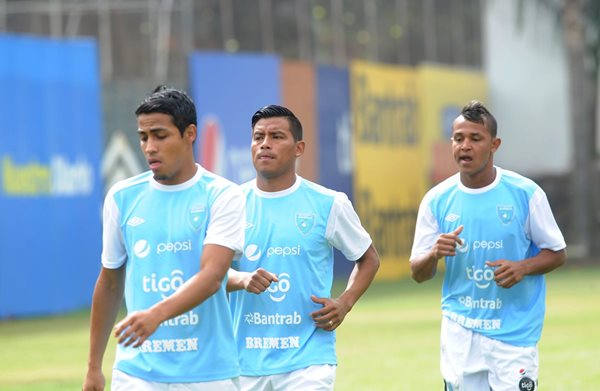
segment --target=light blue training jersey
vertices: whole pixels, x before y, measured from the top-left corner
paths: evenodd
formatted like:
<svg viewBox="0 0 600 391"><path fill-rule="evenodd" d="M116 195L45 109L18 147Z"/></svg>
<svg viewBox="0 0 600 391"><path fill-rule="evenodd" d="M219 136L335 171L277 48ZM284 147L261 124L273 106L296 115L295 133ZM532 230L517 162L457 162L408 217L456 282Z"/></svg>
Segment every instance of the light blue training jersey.
<svg viewBox="0 0 600 391"><path fill-rule="evenodd" d="M522 281L508 289L500 287L494 282L494 269L486 266L485 261L507 260L519 261L536 255L541 249L560 250L567 246L553 216L545 194L542 189L529 179L515 173L496 167L496 177L493 183L483 188L473 189L462 186L459 173L431 189L424 198L420 206L411 258L430 250L440 234L452 232L463 224L464 228L459 236L463 242L457 249L455 257L446 257L445 264L446 269L442 290L442 314L465 327L492 338L517 346L535 346L541 335L545 309L545 275L526 275Z"/></svg>
<svg viewBox="0 0 600 391"><path fill-rule="evenodd" d="M128 313L148 308L172 294L187 280L199 272L200 261L204 244L216 244L230 248L240 255L243 248L244 222L244 197L239 187L199 167L195 177L180 185L166 186L154 181L151 171L118 183L112 187L105 200L102 262L104 267L116 268L126 263L125 300ZM185 313L165 322L138 348L117 346L115 367L124 373L154 382L177 383L215 381L239 376L238 360L224 280L221 288L200 305Z"/></svg>
<svg viewBox="0 0 600 391"><path fill-rule="evenodd" d="M361 257L371 244L371 238L361 225L359 219L346 195L325 188L298 177L295 184L287 190L271 193L259 191L254 180L241 186L247 196L246 205L247 220L245 254L233 264L235 270L251 272L261 267L277 275L280 282L271 284L268 290L258 295L242 291L232 292L230 296L242 375L255 376L282 374L312 365L336 364L335 333L317 328L310 314L323 307L311 300L311 295L322 298L330 298L333 276L333 247L339 249L347 259L354 261Z"/></svg>

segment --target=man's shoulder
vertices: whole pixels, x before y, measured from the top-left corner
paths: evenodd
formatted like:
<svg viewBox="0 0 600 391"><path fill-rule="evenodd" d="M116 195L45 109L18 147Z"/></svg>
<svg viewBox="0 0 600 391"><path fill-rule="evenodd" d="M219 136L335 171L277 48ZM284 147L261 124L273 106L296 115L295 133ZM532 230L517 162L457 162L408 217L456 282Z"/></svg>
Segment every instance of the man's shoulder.
<svg viewBox="0 0 600 391"><path fill-rule="evenodd" d="M329 188L312 181L308 180L304 178L300 178L301 182L300 188L306 191L310 192L314 192L315 194L322 195L326 197L337 198L348 198L346 194L342 192Z"/></svg>
<svg viewBox="0 0 600 391"><path fill-rule="evenodd" d="M458 187L460 183L460 178L459 174L455 174L448 178L433 186L424 196L424 200L430 200L434 198L440 197Z"/></svg>
<svg viewBox="0 0 600 391"><path fill-rule="evenodd" d="M244 192L250 191L251 190L255 188L256 181L255 177L254 179L248 181L241 184L240 187Z"/></svg>
<svg viewBox="0 0 600 391"><path fill-rule="evenodd" d="M199 183L205 183L208 188L214 189L218 192L225 191L233 191L237 192L240 191L240 186L232 181L220 175L207 170L203 168L199 168L203 170L202 175L199 180Z"/></svg>
<svg viewBox="0 0 600 391"><path fill-rule="evenodd" d="M513 188L517 188L532 193L537 189L541 189L537 183L533 180L525 176L510 170L502 169L502 175L501 182L505 185Z"/></svg>
<svg viewBox="0 0 600 391"><path fill-rule="evenodd" d="M137 189L141 186L148 184L152 176L151 171L147 171L137 175L121 180L113 184L109 189L107 195L114 195L120 192L128 190Z"/></svg>

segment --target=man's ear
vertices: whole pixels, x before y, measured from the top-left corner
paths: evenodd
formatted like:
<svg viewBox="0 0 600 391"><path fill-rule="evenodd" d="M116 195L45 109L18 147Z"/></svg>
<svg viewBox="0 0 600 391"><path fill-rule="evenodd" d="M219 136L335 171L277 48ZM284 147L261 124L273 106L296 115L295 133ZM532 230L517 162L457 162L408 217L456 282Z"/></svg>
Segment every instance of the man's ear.
<svg viewBox="0 0 600 391"><path fill-rule="evenodd" d="M295 153L296 157L300 157L304 152L305 148L305 141L303 140L299 140L301 141L296 142L296 151Z"/></svg>
<svg viewBox="0 0 600 391"><path fill-rule="evenodd" d="M189 124L184 131L183 137L187 139L193 144L197 137L197 129L196 125L192 124Z"/></svg>
<svg viewBox="0 0 600 391"><path fill-rule="evenodd" d="M494 138L492 142L492 152L496 153L495 152L497 151L501 144L501 139L499 138Z"/></svg>

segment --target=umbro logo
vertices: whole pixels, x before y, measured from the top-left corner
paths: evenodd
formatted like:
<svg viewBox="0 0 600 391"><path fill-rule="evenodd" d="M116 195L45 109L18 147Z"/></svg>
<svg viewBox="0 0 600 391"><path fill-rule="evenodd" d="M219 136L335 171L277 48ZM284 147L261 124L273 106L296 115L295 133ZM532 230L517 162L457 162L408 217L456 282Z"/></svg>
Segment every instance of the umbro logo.
<svg viewBox="0 0 600 391"><path fill-rule="evenodd" d="M133 227L135 227L145 222L145 220L141 218L136 216L128 220L127 225Z"/></svg>
<svg viewBox="0 0 600 391"><path fill-rule="evenodd" d="M445 217L445 221L449 222L453 222L457 221L460 217L459 215L452 213Z"/></svg>

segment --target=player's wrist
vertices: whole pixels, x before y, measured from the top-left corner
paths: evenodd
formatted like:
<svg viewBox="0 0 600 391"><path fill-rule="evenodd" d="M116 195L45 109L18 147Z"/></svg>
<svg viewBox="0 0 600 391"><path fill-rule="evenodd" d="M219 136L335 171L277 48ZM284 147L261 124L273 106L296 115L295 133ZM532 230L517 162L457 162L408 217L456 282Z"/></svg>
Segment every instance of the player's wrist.
<svg viewBox="0 0 600 391"><path fill-rule="evenodd" d="M87 371L91 373L92 372L101 372L102 370L102 362L92 361L88 361L87 367Z"/></svg>

